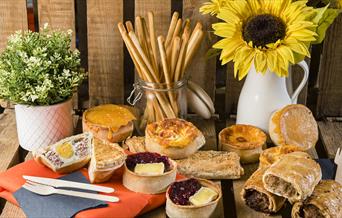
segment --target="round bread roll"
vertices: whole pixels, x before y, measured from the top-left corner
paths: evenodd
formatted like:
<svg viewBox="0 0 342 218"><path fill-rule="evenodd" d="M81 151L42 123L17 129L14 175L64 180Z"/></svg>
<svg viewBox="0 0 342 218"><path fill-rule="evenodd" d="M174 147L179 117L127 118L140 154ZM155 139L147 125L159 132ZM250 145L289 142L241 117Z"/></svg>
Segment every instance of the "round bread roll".
<svg viewBox="0 0 342 218"><path fill-rule="evenodd" d="M274 112L271 117L269 121L269 133L273 143L279 146L286 145L294 145L303 148L303 150L307 150L314 147L318 140L318 130L317 123L312 113L306 106L299 104L292 104L294 105L289 105L281 109Z"/></svg>
<svg viewBox="0 0 342 218"><path fill-rule="evenodd" d="M175 118L171 119L167 119L157 122L152 123L147 125L145 132L145 142L146 150L150 152L156 152L167 156L173 159L180 159L185 158L193 154L202 147L205 143L205 139L203 135L200 130L191 123L181 119Z"/></svg>
<svg viewBox="0 0 342 218"><path fill-rule="evenodd" d="M109 104L105 104L107 105L102 105L88 109L83 114L82 122L83 132L89 132L93 133L94 137L112 143L120 142L131 136L134 128L133 120L135 120L135 116L125 107L117 105Z"/></svg>

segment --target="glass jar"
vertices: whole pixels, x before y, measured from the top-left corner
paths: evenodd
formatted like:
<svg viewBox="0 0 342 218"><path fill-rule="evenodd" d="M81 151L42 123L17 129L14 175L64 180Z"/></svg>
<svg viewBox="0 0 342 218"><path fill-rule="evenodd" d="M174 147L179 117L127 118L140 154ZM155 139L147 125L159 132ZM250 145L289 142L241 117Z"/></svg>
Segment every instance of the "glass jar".
<svg viewBox="0 0 342 218"><path fill-rule="evenodd" d="M184 79L170 84L164 83L153 83L140 80L134 84L134 88L127 100L129 104L133 105L136 110L138 115L136 125L135 124L136 129L140 135L144 135L146 125L153 122L162 120L166 118L181 118L185 119L187 114L187 79Z"/></svg>

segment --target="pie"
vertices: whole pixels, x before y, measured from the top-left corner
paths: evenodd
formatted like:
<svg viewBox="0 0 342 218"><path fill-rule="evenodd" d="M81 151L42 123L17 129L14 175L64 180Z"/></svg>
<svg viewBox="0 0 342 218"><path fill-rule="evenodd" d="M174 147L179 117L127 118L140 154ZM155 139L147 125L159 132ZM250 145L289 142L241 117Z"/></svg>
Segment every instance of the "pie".
<svg viewBox="0 0 342 218"><path fill-rule="evenodd" d="M89 165L88 172L91 183L100 183L109 180L112 176L115 170L123 165L126 159L126 155L123 150L118 144L114 143L110 143L106 141L95 138L93 147L91 160Z"/></svg>
<svg viewBox="0 0 342 218"><path fill-rule="evenodd" d="M171 184L166 193L166 212L167 216L171 218L186 217L192 218L203 217L218 217L215 214L215 210L217 206L219 201L222 197L221 188L217 185L211 181L203 179L191 178L175 182Z"/></svg>
<svg viewBox="0 0 342 218"><path fill-rule="evenodd" d="M295 203L292 209L292 218L317 218L326 217L337 218L342 217L342 185L336 181L332 180L322 180L315 188L311 196L304 201Z"/></svg>
<svg viewBox="0 0 342 218"><path fill-rule="evenodd" d="M113 143L120 142L124 140L132 134L134 127L133 120L136 119L134 115L126 106L122 106L110 104L107 104L94 107L87 110L83 113L82 124L84 132L89 131L93 133L94 137Z"/></svg>
<svg viewBox="0 0 342 218"><path fill-rule="evenodd" d="M293 152L283 156L282 158L270 166L265 172L262 179L265 189L270 192L279 196L285 197L292 203L304 200L311 195L316 185L318 184L322 177L321 169L318 163L312 159L307 153L303 152Z"/></svg>
<svg viewBox="0 0 342 218"><path fill-rule="evenodd" d="M176 160L178 172L185 176L192 177L196 177L206 179L238 179L245 173L240 163L240 158L235 152L219 151L210 151L198 151L195 153L184 159Z"/></svg>
<svg viewBox="0 0 342 218"><path fill-rule="evenodd" d="M125 140L123 147L127 148L130 152L134 153L141 152L146 152L147 150L146 151L145 141L145 137L138 137L134 136L134 137L129 138Z"/></svg>
<svg viewBox="0 0 342 218"><path fill-rule="evenodd" d="M271 138L274 143L279 146L284 145L293 145L298 146L306 150L314 147L318 140L318 130L317 123L312 113L306 106L299 104L292 104L294 105L289 105L273 113L269 121L269 133Z"/></svg>
<svg viewBox="0 0 342 218"><path fill-rule="evenodd" d="M280 159L286 154L298 151L304 151L303 148L297 146L291 145L285 145L283 146L278 146L269 148L264 150L261 154L259 158L259 163L260 161L259 167L267 167L271 165L275 162Z"/></svg>
<svg viewBox="0 0 342 218"><path fill-rule="evenodd" d="M145 133L145 142L146 150L152 152L156 152L167 156L173 159L180 159L185 158L196 152L200 148L205 144L205 139L203 135L200 130L196 128L193 124L184 120L176 118L171 119L167 119L157 122L152 123L147 125Z"/></svg>
<svg viewBox="0 0 342 218"><path fill-rule="evenodd" d="M246 182L243 187L242 194L241 192L243 202L249 207L259 212L267 213L268 214L275 213L280 210L283 206L286 200L284 197L278 196L266 190L262 181L262 178L267 168L260 168L254 172Z"/></svg>
<svg viewBox="0 0 342 218"><path fill-rule="evenodd" d="M140 152L128 156L125 162L125 166L123 176L123 185L128 189L132 191L141 193L150 194L155 194L165 192L167 188L176 178L177 166L175 162L166 156L161 155L157 153L147 152Z"/></svg>
<svg viewBox="0 0 342 218"><path fill-rule="evenodd" d="M249 125L237 124L223 129L219 134L219 142L221 149L225 151L236 152L240 157L242 163L253 163L258 161L260 153L262 152L263 146L265 146L267 137L263 131L256 127Z"/></svg>
<svg viewBox="0 0 342 218"><path fill-rule="evenodd" d="M33 156L36 161L43 164L48 167L55 172L60 173L69 173L79 169L86 165L89 161L91 156L91 149L93 141L93 135L90 133L84 133L78 135L72 136L64 139L52 145L47 146L33 151Z"/></svg>

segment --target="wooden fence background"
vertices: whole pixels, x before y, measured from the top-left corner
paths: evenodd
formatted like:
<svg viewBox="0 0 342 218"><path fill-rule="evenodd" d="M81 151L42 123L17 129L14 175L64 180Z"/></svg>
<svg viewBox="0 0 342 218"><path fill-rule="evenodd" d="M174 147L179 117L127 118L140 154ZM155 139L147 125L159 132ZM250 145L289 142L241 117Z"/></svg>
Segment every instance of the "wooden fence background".
<svg viewBox="0 0 342 218"><path fill-rule="evenodd" d="M204 42L190 69L192 79L203 87L213 99L216 99L215 106L222 120L236 112L237 101L243 82L239 82L233 78L232 65L222 66L215 58L207 59L204 55L216 39L211 31L212 17L199 15L198 9L206 0L63 0L34 0L32 5L27 5L27 0L0 0L0 52L5 47L7 37L17 30L30 28L37 30L47 21L51 28L68 29L74 30L73 46L75 46L81 51L82 65L89 73L88 81L84 83L79 92L78 108L83 108L104 103L123 103L131 90L134 79L134 69L116 26L117 22L130 19L134 22L134 17L138 15L146 16L147 11L154 11L156 18L156 28L157 34L166 34L172 12L176 10L184 17L191 18L194 24L196 20L201 20L207 32ZM312 47L312 57L310 63L310 77L309 82L300 97L300 102L308 105L314 112L318 119L326 117L342 117L342 16L340 15L329 29L325 42ZM292 70L294 87L301 80L302 74L295 66Z"/></svg>

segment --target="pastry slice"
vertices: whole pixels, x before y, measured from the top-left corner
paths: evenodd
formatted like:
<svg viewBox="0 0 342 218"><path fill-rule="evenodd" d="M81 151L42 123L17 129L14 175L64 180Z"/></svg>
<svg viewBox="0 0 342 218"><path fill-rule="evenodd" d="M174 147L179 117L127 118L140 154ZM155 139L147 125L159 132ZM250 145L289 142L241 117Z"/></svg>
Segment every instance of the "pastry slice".
<svg viewBox="0 0 342 218"><path fill-rule="evenodd" d="M332 180L322 180L315 188L313 194L303 202L299 202L295 203L292 209L292 218L320 218L325 217L334 218L338 218L342 217L342 185L336 181Z"/></svg>
<svg viewBox="0 0 342 218"><path fill-rule="evenodd" d="M33 152L33 156L36 161L43 164L48 167L52 170L58 173L69 173L79 169L86 165L89 161L91 156L91 151L93 140L93 135L90 133L84 133L78 135L72 136L64 139L52 145L38 149Z"/></svg>
<svg viewBox="0 0 342 218"><path fill-rule="evenodd" d="M267 213L268 214L275 213L280 210L283 206L286 200L285 198L276 195L270 192L265 189L262 180L263 175L267 168L260 168L255 171L245 183L241 194L244 202L247 206L259 212Z"/></svg>
<svg viewBox="0 0 342 218"><path fill-rule="evenodd" d="M262 179L265 189L270 192L279 196L285 197L292 203L304 200L311 195L315 187L320 181L322 176L321 169L318 163L312 159L307 153L303 152L293 152L285 155L279 160L270 166L265 172Z"/></svg>
<svg viewBox="0 0 342 218"><path fill-rule="evenodd" d="M176 160L177 164L178 172L186 176L191 177L195 177L207 179L238 179L245 173L240 163L240 158L235 152L219 151L197 151L196 153L184 159Z"/></svg>
<svg viewBox="0 0 342 218"><path fill-rule="evenodd" d="M93 147L92 151L92 155L88 171L89 176L91 183L99 183L104 182L110 179L113 174L115 170L123 165L126 158L124 151L119 145L115 143L111 143L95 138Z"/></svg>
<svg viewBox="0 0 342 218"><path fill-rule="evenodd" d="M122 145L127 147L125 148L128 148L130 152L134 153L141 152L146 152L147 150L146 151L145 141L145 137L138 137L134 136L134 137L126 139L124 145Z"/></svg>
<svg viewBox="0 0 342 218"><path fill-rule="evenodd" d="M269 121L269 133L271 138L274 143L279 146L284 145L295 145L307 150L315 146L318 140L318 130L317 123L312 113L306 106L299 104L292 104L294 105L289 105L273 113Z"/></svg>

